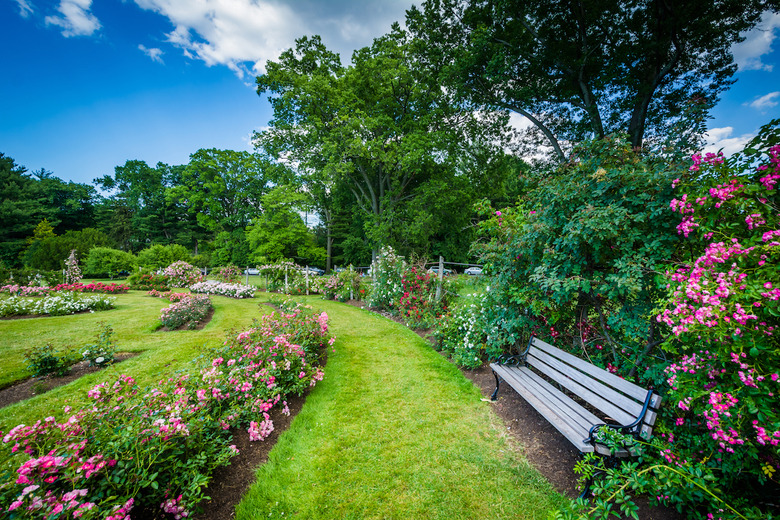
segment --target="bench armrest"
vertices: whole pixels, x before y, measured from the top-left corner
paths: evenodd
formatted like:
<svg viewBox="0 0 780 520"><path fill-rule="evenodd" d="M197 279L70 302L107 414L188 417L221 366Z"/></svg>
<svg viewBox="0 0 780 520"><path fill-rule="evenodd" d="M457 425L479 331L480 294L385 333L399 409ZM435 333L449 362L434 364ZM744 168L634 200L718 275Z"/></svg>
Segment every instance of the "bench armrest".
<svg viewBox="0 0 780 520"><path fill-rule="evenodd" d="M619 430L623 433L628 433L636 437L638 437L640 433L641 427L653 397L653 391L649 389L643 407L637 419L630 424L624 425L612 424L604 423L595 425L590 428L588 437L582 441L593 445L595 441L594 435L601 427L606 427Z"/></svg>

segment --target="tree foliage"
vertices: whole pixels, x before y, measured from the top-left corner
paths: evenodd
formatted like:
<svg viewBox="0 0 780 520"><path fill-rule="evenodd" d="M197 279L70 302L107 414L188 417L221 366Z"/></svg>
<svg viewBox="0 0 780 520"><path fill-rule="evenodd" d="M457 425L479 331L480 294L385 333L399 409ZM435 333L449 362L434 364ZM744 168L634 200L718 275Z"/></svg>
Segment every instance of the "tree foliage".
<svg viewBox="0 0 780 520"><path fill-rule="evenodd" d="M529 119L560 161L568 158L567 144L590 138L600 139L614 132L627 132L632 146L641 146L646 138L666 139L670 124L695 112L706 112L731 83L736 68L730 46L744 38L739 34L755 26L764 10L778 8L773 0L682 0L678 1L622 0L534 1L522 0L426 0L420 9L413 7L406 18L411 31L426 44L432 59L448 59L448 85L474 104L513 111Z"/></svg>

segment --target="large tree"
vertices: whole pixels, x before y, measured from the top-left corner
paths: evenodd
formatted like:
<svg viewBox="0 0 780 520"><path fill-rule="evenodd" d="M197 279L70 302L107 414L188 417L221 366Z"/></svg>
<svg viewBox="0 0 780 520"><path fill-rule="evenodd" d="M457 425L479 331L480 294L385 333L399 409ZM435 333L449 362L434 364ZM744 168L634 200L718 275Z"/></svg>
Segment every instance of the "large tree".
<svg viewBox="0 0 780 520"><path fill-rule="evenodd" d="M321 173L313 179L319 182L326 177L349 188L367 220L367 233L376 252L398 226L403 207L417 196L418 190L452 163L459 147L467 143L464 130L470 123L479 128L493 128L497 126L489 113L478 117L464 105L456 103L449 92L441 86L438 77L440 65L422 62L419 43L396 24L389 33L375 40L373 44L354 53L351 66L343 67L338 56L327 49L317 36L297 40L296 47L283 53L278 62L268 62L266 74L257 78L258 94L267 94L275 113L269 129L256 136L258 145L278 158L293 162L301 171Z"/></svg>
<svg viewBox="0 0 780 520"><path fill-rule="evenodd" d="M44 219L53 219L53 212L46 202L46 198L39 184L26 173L26 168L17 165L13 159L0 152L0 261L11 267L20 266L20 256L26 245L26 238L30 237L38 224Z"/></svg>
<svg viewBox="0 0 780 520"><path fill-rule="evenodd" d="M730 47L744 38L739 34L755 26L764 10L778 8L775 0L426 0L420 9L413 7L406 18L411 31L425 43L431 57L448 61L448 86L475 104L510 110L526 117L561 161L567 158L571 143L619 132L627 133L633 146L642 146L647 138L665 136L667 128L683 117L700 118L731 83L736 68Z"/></svg>

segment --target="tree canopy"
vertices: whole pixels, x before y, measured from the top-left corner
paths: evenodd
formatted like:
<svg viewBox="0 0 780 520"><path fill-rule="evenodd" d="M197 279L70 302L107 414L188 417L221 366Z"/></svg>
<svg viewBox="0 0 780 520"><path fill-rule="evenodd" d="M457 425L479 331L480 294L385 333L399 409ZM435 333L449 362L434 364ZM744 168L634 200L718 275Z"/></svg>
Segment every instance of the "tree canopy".
<svg viewBox="0 0 780 520"><path fill-rule="evenodd" d="M419 9L414 6L408 13L407 22L413 35L425 42L431 59L445 59L449 64L447 68L448 85L472 103L513 111L531 120L537 133L561 161L566 159L573 143L618 132L628 133L632 146L642 146L647 139L664 139L670 125L681 118L697 118L696 114L706 113L732 81L736 68L730 47L743 39L742 32L753 27L766 9L777 9L777 2L770 0L619 0L530 0L426 0Z"/></svg>

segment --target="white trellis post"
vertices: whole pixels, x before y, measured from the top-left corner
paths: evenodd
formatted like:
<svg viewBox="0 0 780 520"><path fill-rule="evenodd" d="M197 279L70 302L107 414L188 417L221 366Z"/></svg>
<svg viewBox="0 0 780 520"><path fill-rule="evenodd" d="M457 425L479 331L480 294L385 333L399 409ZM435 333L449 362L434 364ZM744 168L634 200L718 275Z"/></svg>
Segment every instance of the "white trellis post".
<svg viewBox="0 0 780 520"><path fill-rule="evenodd" d="M438 270L438 282L436 292L436 297L437 302L441 297L442 285L443 277L444 263L443 256L440 255L439 259Z"/></svg>
<svg viewBox="0 0 780 520"><path fill-rule="evenodd" d="M285 293L288 294L289 294L288 282L288 267L289 266L285 265Z"/></svg>
<svg viewBox="0 0 780 520"><path fill-rule="evenodd" d="M353 267L351 263L349 267L350 275L349 279L350 287L350 300L354 300L354 282L353 284L354 279L352 275L353 271Z"/></svg>
<svg viewBox="0 0 780 520"><path fill-rule="evenodd" d="M306 291L307 297L309 294L309 266L307 266L306 268L305 275Z"/></svg>

